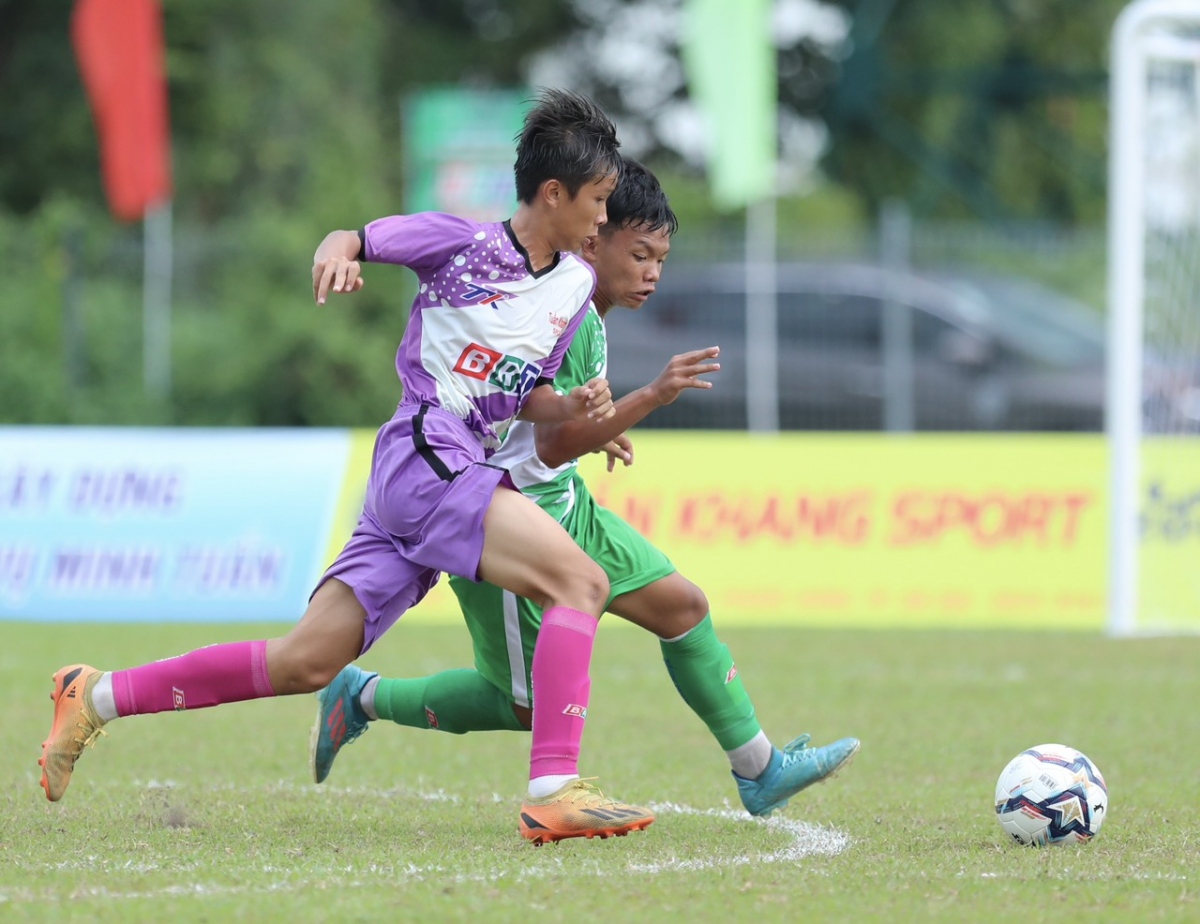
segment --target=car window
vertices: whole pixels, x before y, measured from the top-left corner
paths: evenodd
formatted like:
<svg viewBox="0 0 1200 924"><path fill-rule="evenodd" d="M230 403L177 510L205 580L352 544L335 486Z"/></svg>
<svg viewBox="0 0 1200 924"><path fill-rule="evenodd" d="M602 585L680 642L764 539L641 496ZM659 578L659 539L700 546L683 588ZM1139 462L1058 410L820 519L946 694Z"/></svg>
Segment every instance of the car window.
<svg viewBox="0 0 1200 924"><path fill-rule="evenodd" d="M922 310L912 312L913 347L915 354L922 359L942 359L948 338L958 335L965 335L964 329L939 317Z"/></svg>
<svg viewBox="0 0 1200 924"><path fill-rule="evenodd" d="M881 342L881 305L878 300L868 297L836 294L791 292L780 295L778 306L778 321L782 341L800 341L832 347L860 349L878 349Z"/></svg>
<svg viewBox="0 0 1200 924"><path fill-rule="evenodd" d="M878 299L867 296L792 291L777 293L777 320L780 339L784 342L797 342L863 350L878 349L881 343L882 306ZM659 291L648 311L653 325L665 333L686 331L741 334L745 328L745 293Z"/></svg>
<svg viewBox="0 0 1200 924"><path fill-rule="evenodd" d="M1037 362L1058 366L1068 366L1080 364L1098 364L1104 360L1105 336L1103 325L1097 317L1089 315L1086 309L1051 291L1020 281L972 280L953 284L961 291L975 293L986 299L994 330L1017 352Z"/></svg>
<svg viewBox="0 0 1200 924"><path fill-rule="evenodd" d="M744 328L744 295L708 292L673 293L668 290L657 293L651 300L646 310L654 325L665 330L686 331L741 332Z"/></svg>

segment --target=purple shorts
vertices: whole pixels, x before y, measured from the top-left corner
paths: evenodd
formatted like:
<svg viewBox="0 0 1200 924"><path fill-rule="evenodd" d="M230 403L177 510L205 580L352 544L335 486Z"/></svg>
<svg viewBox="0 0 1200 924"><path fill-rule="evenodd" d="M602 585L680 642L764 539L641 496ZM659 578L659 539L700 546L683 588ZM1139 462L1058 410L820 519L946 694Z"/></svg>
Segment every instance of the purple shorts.
<svg viewBox="0 0 1200 924"><path fill-rule="evenodd" d="M350 586L367 614L362 652L366 652L406 611L420 601L444 572L476 581L484 542L483 519L498 484L515 489L506 470L486 464L480 441L460 418L433 406L403 406L377 434L362 515L348 543L319 581L318 588L333 577Z"/></svg>

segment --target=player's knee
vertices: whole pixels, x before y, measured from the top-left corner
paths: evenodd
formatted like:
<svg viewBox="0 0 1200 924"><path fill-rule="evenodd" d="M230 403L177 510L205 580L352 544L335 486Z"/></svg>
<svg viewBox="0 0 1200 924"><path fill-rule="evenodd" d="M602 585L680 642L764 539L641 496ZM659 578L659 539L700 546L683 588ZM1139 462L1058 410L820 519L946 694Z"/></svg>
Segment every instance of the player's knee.
<svg viewBox="0 0 1200 924"><path fill-rule="evenodd" d="M329 685L345 665L332 652L308 648L295 644L289 644L287 637L275 641L280 642L274 649L268 648L268 670L276 695L313 693Z"/></svg>
<svg viewBox="0 0 1200 924"><path fill-rule="evenodd" d="M603 569L591 559L581 554L577 558L567 564L566 568L553 580L547 594L547 606L564 605L597 615L601 613L608 598L609 590L609 580Z"/></svg>
<svg viewBox="0 0 1200 924"><path fill-rule="evenodd" d="M317 660L293 663L289 667L288 674L287 693L312 693L320 690L329 685L345 665L337 666ZM277 693L284 692L277 689Z"/></svg>
<svg viewBox="0 0 1200 924"><path fill-rule="evenodd" d="M700 588L690 582L685 581L681 594L679 617L681 624L686 626L685 632L699 624L709 614L709 603L705 594Z"/></svg>
<svg viewBox="0 0 1200 924"><path fill-rule="evenodd" d="M300 675L303 692L315 692L328 686L346 665L324 658L312 661L302 666Z"/></svg>
<svg viewBox="0 0 1200 924"><path fill-rule="evenodd" d="M591 605L588 611L598 614L602 612L610 592L610 583L605 571L591 561L592 568L587 569L586 573L580 576L581 587L580 591Z"/></svg>
<svg viewBox="0 0 1200 924"><path fill-rule="evenodd" d="M681 579L672 583L671 592L664 606L656 607L653 622L645 625L662 639L672 639L681 637L689 632L702 622L709 612L708 600L701 589L685 580Z"/></svg>

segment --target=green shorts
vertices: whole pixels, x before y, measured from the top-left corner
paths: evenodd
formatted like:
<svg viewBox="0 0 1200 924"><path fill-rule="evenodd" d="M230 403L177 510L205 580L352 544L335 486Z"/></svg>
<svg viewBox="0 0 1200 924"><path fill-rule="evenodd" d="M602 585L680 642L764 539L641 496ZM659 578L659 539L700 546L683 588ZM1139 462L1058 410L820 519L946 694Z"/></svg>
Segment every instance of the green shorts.
<svg viewBox="0 0 1200 924"><path fill-rule="evenodd" d="M450 581L472 636L476 669L491 683L512 697L513 703L532 708L530 675L535 642L541 625L542 611L536 605L496 586L451 576ZM574 504L562 521L563 526L582 549L603 568L610 582L609 604L616 597L642 588L673 573L675 569L667 557L618 515L596 503L580 477L572 478L575 497Z"/></svg>

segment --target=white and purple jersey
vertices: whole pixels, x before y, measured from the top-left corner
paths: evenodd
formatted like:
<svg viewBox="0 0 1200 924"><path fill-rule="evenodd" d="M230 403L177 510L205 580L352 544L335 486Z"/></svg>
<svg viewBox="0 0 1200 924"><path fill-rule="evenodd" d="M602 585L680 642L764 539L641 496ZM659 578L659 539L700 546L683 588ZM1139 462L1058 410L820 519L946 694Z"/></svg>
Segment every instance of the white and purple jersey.
<svg viewBox="0 0 1200 924"><path fill-rule="evenodd" d="M578 460L571 460L554 469L541 460L536 451L535 424L518 420L510 429L502 447L492 459L492 463L507 469L515 486L561 523L574 507ZM607 376L607 340L605 324L593 306L589 306L581 325L566 354L554 381L555 390L562 395L596 378Z"/></svg>
<svg viewBox="0 0 1200 924"><path fill-rule="evenodd" d="M420 285L397 353L396 366L404 390L402 405L430 404L461 417L478 437L489 455L496 450L534 386L552 381L587 308L596 282L592 267L572 253L559 253L550 265L534 274L507 222L481 223L442 213L430 212L376 219L362 230L361 260L406 265L417 273Z"/></svg>

